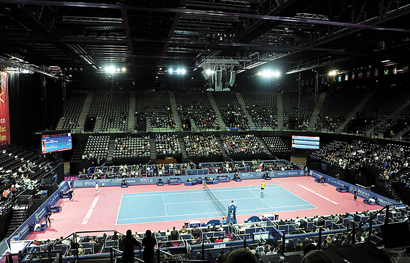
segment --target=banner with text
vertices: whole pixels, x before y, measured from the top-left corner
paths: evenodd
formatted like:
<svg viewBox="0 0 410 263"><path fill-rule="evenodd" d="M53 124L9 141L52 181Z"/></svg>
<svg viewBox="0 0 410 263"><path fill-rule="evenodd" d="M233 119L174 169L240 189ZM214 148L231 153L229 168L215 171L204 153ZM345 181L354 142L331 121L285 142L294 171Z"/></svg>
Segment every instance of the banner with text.
<svg viewBox="0 0 410 263"><path fill-rule="evenodd" d="M372 197L376 199L377 199L377 203L382 206L391 205L400 205L400 203L396 201L386 197L378 194L348 183L327 175L314 171L313 170L312 177L317 178L323 177L325 180L325 182L336 187L336 188L340 188L346 186L348 189L349 194L354 192L352 191L356 188L359 197L361 197L365 199L368 199Z"/></svg>
<svg viewBox="0 0 410 263"><path fill-rule="evenodd" d="M8 85L7 74L8 73L2 72L0 72L0 145L5 144L9 144L10 142L10 132L9 111Z"/></svg>
<svg viewBox="0 0 410 263"><path fill-rule="evenodd" d="M200 177L205 178L203 177L208 176L213 177L216 181L218 177L224 178L220 181L228 181L224 177L229 176L230 180L234 180L234 173L226 173L222 174L200 175L188 175L174 176L152 177L125 178L128 185L156 184L157 184L159 179L163 179L161 181L168 184L170 179L180 178L183 183L192 178L193 179ZM73 187L79 188L82 187L94 187L97 180L99 186L120 186L123 179L105 179L89 180L73 180ZM286 170L284 171L272 171L268 173L271 178L279 177L283 177L304 176L304 170ZM238 174L241 179L255 179L262 178L266 172L248 172L246 173L240 173Z"/></svg>
<svg viewBox="0 0 410 263"><path fill-rule="evenodd" d="M20 240L23 240L29 235L30 231L30 227L41 222L44 218L46 214L48 211L48 207L49 205L54 206L60 199L60 192L65 192L69 189L69 185L67 181L62 181L64 182L61 182L58 189L39 207L21 226L7 239L7 243L10 249L10 247L11 241L18 231L20 238Z"/></svg>

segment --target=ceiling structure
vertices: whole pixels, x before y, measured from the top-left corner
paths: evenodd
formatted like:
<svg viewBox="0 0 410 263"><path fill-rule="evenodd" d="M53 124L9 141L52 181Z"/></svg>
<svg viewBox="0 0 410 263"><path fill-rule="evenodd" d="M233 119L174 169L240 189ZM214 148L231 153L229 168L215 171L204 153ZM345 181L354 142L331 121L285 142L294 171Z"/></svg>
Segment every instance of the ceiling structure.
<svg viewBox="0 0 410 263"><path fill-rule="evenodd" d="M49 75L58 68L66 72L91 73L102 73L107 65L126 70L124 74L136 80L140 78L153 78L160 72L164 73L170 67L185 67L187 72L202 71L203 64L211 61L230 61L238 74L255 71L263 65L274 65L289 73L313 69L343 61L380 61L386 59L402 62L408 57L410 44L410 0L124 0L110 1L86 0L82 1L0 0L0 64L17 65Z"/></svg>

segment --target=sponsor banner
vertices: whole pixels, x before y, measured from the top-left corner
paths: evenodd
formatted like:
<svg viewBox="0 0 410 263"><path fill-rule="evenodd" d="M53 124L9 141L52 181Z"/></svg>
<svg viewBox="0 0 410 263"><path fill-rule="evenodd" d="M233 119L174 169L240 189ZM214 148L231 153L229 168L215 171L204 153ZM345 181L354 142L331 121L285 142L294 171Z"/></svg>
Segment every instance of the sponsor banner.
<svg viewBox="0 0 410 263"><path fill-rule="evenodd" d="M54 206L60 199L60 191L65 192L69 189L69 185L67 181L62 181L64 182L61 182L58 189L39 207L21 226L7 239L7 243L10 249L10 242L13 238L15 236L16 232L18 232L20 236L20 240L22 240L26 238L30 232L29 230L31 225L32 226L42 221L45 215L48 211L48 207L49 205Z"/></svg>
<svg viewBox="0 0 410 263"><path fill-rule="evenodd" d="M400 203L396 201L386 197L359 187L348 183L327 175L314 171L311 174L312 177L317 178L324 177L326 182L327 183L336 187L337 188L343 187L346 185L348 188L348 192L352 193L353 195L353 189L356 188L359 197L361 197L365 199L370 199L368 198L373 197L377 199L379 205L384 206L391 204L400 204Z"/></svg>
<svg viewBox="0 0 410 263"><path fill-rule="evenodd" d="M0 144L9 144L10 142L10 132L9 111L9 107L8 86L7 73L1 72L0 73Z"/></svg>
<svg viewBox="0 0 410 263"><path fill-rule="evenodd" d="M230 180L230 179L229 175L225 175L221 176L218 176L217 178L219 182L229 182Z"/></svg>
<svg viewBox="0 0 410 263"><path fill-rule="evenodd" d="M126 178L126 180L128 185L157 184L159 179L162 179L162 183L169 183L170 180L181 179L182 182L186 182L189 178L195 179L200 177L204 178L204 175L180 175L182 176L150 177ZM99 186L120 186L123 179L101 179L93 180L89 180L77 180L73 181L73 187L77 188L88 187L95 187L95 181L97 181ZM286 170L284 171L275 171L269 172L269 177L283 177L304 176L304 170ZM248 172L246 173L239 173L239 177L242 179L252 179L261 178L267 172ZM223 180L228 180L233 180L234 176L234 173L229 173L227 174L216 174L206 175L214 178L215 180L218 176L223 177L227 177Z"/></svg>

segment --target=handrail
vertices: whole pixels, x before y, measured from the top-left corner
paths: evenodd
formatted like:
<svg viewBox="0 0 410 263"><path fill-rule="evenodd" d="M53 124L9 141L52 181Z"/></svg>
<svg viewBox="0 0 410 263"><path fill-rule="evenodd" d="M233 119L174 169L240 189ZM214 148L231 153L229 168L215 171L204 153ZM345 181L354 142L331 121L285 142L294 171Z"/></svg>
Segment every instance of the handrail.
<svg viewBox="0 0 410 263"><path fill-rule="evenodd" d="M119 254L123 254L123 251L120 250L112 247L111 246L110 253L111 262L114 262L113 259L115 255L115 254L111 252L118 252ZM134 256L134 260L137 260L137 262L144 263L144 260L141 260L141 259Z"/></svg>

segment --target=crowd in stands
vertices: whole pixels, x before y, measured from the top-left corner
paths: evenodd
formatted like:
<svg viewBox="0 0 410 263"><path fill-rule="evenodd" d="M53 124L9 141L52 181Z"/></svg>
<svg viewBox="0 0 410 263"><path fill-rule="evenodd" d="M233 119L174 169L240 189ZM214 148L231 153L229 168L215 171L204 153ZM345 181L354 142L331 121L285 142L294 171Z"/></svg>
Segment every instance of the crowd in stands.
<svg viewBox="0 0 410 263"><path fill-rule="evenodd" d="M221 150L217 141L214 135L209 136L197 135L188 135L184 137L185 146L188 156L209 156L222 155Z"/></svg>
<svg viewBox="0 0 410 263"><path fill-rule="evenodd" d="M150 137L149 135L147 136L134 138L130 136L128 136L124 138L116 138L114 142L115 142L114 147L114 154L113 158L126 157L142 157L149 156L150 154Z"/></svg>
<svg viewBox="0 0 410 263"><path fill-rule="evenodd" d="M297 90L292 89L283 92L282 97L283 101L284 121L283 128L287 129L306 130L308 127L310 118L315 107L316 99L314 92L311 90L305 90L302 94ZM297 120L294 127L290 127L291 120ZM300 98L300 104L299 101L299 96Z"/></svg>
<svg viewBox="0 0 410 263"><path fill-rule="evenodd" d="M380 124L383 126L382 122L385 122L388 117L406 103L410 95L408 90L402 86L402 88L398 87L384 87L381 89L375 90L373 95L369 99L366 103L356 114L354 119L350 121L348 125L345 127L345 131L355 133L362 134L369 130L373 129ZM397 96L397 92L400 92L401 96ZM391 121L394 122L393 118Z"/></svg>
<svg viewBox="0 0 410 263"><path fill-rule="evenodd" d="M200 91L201 92L186 92L176 93L177 108L178 112L181 117L187 116L192 119L193 119L197 129L200 130L211 130L209 129L220 130L220 125L217 119L215 112L212 107L207 96L204 92Z"/></svg>
<svg viewBox="0 0 410 263"><path fill-rule="evenodd" d="M256 263L262 260L261 256L280 255L286 252L292 252L303 251L301 262L308 262L304 258L320 252L322 259L328 259L322 262L332 262L323 251L344 247L366 242L371 237L381 240L380 226L385 220L385 211L373 211L365 210L360 212L327 215L286 219L278 219L271 221L275 228L284 231L286 235L286 242L271 236L267 239L255 240L251 242L247 242L244 249L242 240L254 239L252 233L267 232L270 226L265 222L252 222L238 224L229 228L224 218L217 223L190 227L186 224L179 229L174 226L171 230L148 230L144 233L128 230L126 236L116 231L95 236L74 234L70 237L61 237L54 240L40 240L34 239L23 251L19 251L19 260L29 260L40 256L33 253L57 250L62 252L63 258L70 259L78 254L79 256L110 253L112 247L123 251L123 261L129 252L137 257L139 248L150 250L155 248L168 249L191 246L191 250L182 257L186 259L207 260L211 262L236 262L233 258L239 252L242 259L248 257L245 262ZM391 207L388 219L389 223L407 222L409 210L405 205L400 207ZM217 252L207 246L214 244L221 244L221 250ZM164 261L173 259L171 255L166 253L160 257ZM150 256L154 259L154 254L147 255L144 251L143 256L145 260ZM374 226L370 230L369 223L370 217ZM17 233L14 240L19 240L19 234ZM202 244L206 245L203 255ZM239 232L231 231L238 228Z"/></svg>
<svg viewBox="0 0 410 263"><path fill-rule="evenodd" d="M262 127L260 128L268 127L274 129L278 127L277 114L277 100L273 92L241 92L244 101L246 105L246 108L252 119L256 127Z"/></svg>
<svg viewBox="0 0 410 263"><path fill-rule="evenodd" d="M155 138L156 146L156 150L157 154L173 155L182 153L181 152L180 145L178 140L178 136L175 134L167 133L169 134L157 134Z"/></svg>
<svg viewBox="0 0 410 263"><path fill-rule="evenodd" d="M122 131L127 131L128 127L129 97L129 93L124 91L101 91L97 92L94 92L93 97L88 115L90 117L95 117L100 120L101 126L94 128L104 131L111 129L116 129Z"/></svg>
<svg viewBox="0 0 410 263"><path fill-rule="evenodd" d="M325 130L328 131L333 132L344 122L346 118L354 109L364 97L368 91L359 86L354 88L338 88L334 91L328 93L322 107L321 111L316 120L315 129L317 131Z"/></svg>
<svg viewBox="0 0 410 263"><path fill-rule="evenodd" d="M350 143L339 141L334 141L323 147L319 150L314 151L312 154L313 157L321 160L332 165L336 165L341 167L344 169L356 169L364 166L376 168L379 172L379 178L386 181L393 180L399 180L406 183L410 181L408 168L410 160L410 147L408 146L396 144L388 144L384 147L376 144L360 140L356 140Z"/></svg>
<svg viewBox="0 0 410 263"><path fill-rule="evenodd" d="M259 138L251 134L247 134L245 135L222 135L221 138L223 146L225 150L228 154L254 154L267 153L266 148Z"/></svg>
<svg viewBox="0 0 410 263"><path fill-rule="evenodd" d="M3 215L3 207L6 202L9 202L14 200L16 196L26 191L36 191L39 183L39 179L41 179L58 164L58 160L52 161L48 161L44 156L40 155L35 151L18 146L9 145L2 149L3 152L0 155L0 215Z"/></svg>
<svg viewBox="0 0 410 263"><path fill-rule="evenodd" d="M82 159L84 160L88 160L97 162L98 165L101 161L106 160L108 153L108 149L110 137L108 136L99 136L89 135L85 149L84 154L83 152Z"/></svg>
<svg viewBox="0 0 410 263"><path fill-rule="evenodd" d="M81 180L86 179L131 178L146 176L148 177L167 176L189 175L193 174L193 170L197 169L202 170L207 170L203 175L229 173L258 172L266 172L277 171L294 170L299 168L294 166L294 164L284 160L259 160L255 159L250 161L231 161L204 163L200 163L197 165L191 161L186 163L177 164L173 163L167 164L146 164L128 165L124 164L116 166L96 166L94 170L90 170L90 175L85 175L80 172L78 179Z"/></svg>
<svg viewBox="0 0 410 263"><path fill-rule="evenodd" d="M175 129L175 123L174 119L172 115L172 110L170 105L163 105L161 106L155 106L154 109L154 113L152 117L151 118L151 124L153 128L166 128Z"/></svg>
<svg viewBox="0 0 410 263"><path fill-rule="evenodd" d="M136 102L136 107L134 116L137 130L139 123L139 119L151 118L151 127L158 129L175 129L175 121L173 117L171 105L168 91L159 91L151 90L137 93Z"/></svg>
<svg viewBox="0 0 410 263"><path fill-rule="evenodd" d="M240 105L234 92L222 92L220 93L215 93L213 96L221 114L226 127L233 129L238 129L243 130L248 129L248 120L246 115Z"/></svg>

